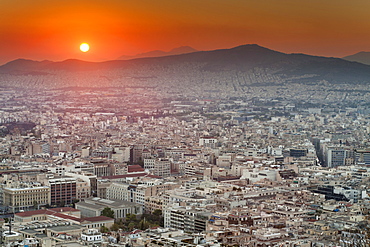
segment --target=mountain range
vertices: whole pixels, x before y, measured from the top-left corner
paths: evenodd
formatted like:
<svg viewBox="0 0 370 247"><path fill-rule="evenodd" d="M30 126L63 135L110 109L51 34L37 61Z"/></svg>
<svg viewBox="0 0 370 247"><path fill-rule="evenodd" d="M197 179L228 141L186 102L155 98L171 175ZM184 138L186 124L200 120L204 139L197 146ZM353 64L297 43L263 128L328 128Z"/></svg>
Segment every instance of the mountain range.
<svg viewBox="0 0 370 247"><path fill-rule="evenodd" d="M370 65L370 52L366 52L364 51L351 55L342 58L349 61L357 62L365 64Z"/></svg>
<svg viewBox="0 0 370 247"><path fill-rule="evenodd" d="M125 60L138 58L151 57L160 57L173 55L177 55L195 52L199 51L189 46L180 46L182 47L175 48L167 52L159 50L150 51L145 53L138 54L133 56L129 56L125 55L119 57L118 60Z"/></svg>
<svg viewBox="0 0 370 247"><path fill-rule="evenodd" d="M89 62L73 59L58 62L46 61L36 61L21 59L12 61L0 67L0 78L4 86L11 77L23 75L44 75L42 83L47 83L47 75L53 75L54 81L57 76L62 77L66 73L71 76L77 73L80 79L83 74L87 78L93 74L95 78L91 82L92 86L99 86L99 81L95 79L96 75L107 78L118 87L122 80L116 78L137 78L147 77L156 78L155 83L167 80L178 81L182 84L192 81L207 81L211 77L220 80L219 78L232 78L237 77L246 85L256 83L267 84L296 82L303 83L326 81L330 83L370 83L370 66L357 62L353 62L338 58L323 57L300 54L288 54L268 49L254 44L210 51L198 51L184 54L153 57L138 58L127 60L116 60L101 62Z"/></svg>

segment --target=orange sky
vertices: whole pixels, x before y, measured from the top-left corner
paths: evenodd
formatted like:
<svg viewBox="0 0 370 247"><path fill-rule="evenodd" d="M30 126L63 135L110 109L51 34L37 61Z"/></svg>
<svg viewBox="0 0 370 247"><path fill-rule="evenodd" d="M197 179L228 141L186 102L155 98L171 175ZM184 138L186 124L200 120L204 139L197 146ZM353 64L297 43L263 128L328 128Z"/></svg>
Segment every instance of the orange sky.
<svg viewBox="0 0 370 247"><path fill-rule="evenodd" d="M332 56L345 56L361 51L370 51L370 1L366 0L218 0L135 0L34 0L30 1L20 0L0 0L0 64L19 58L59 61L70 58L74 58L92 61L112 60L122 55L132 55L153 50L169 50L176 47L187 45L199 50L207 50L233 47L238 45L255 43L282 52L297 52L315 55ZM79 52L79 45L82 41L90 44L91 50L86 53Z"/></svg>

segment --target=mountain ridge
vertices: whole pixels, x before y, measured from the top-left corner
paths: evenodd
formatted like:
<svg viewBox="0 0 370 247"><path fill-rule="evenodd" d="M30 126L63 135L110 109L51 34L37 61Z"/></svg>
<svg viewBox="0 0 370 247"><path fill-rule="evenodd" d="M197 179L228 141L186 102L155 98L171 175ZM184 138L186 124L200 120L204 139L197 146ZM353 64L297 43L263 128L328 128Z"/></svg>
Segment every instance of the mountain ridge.
<svg viewBox="0 0 370 247"><path fill-rule="evenodd" d="M362 51L348 56L343 57L344 60L356 62L362 63L368 65L370 65L370 52Z"/></svg>
<svg viewBox="0 0 370 247"><path fill-rule="evenodd" d="M179 46L181 47L174 48L171 50L167 52L160 50L155 50L147 52L134 55L133 56L123 55L117 58L117 60L127 60L139 58L150 57L159 57L173 55L177 55L195 52L199 51L189 46Z"/></svg>
<svg viewBox="0 0 370 247"><path fill-rule="evenodd" d="M62 76L64 72L73 73L89 73L84 75L88 78L92 72L107 79L107 74L124 74L124 77L141 78L156 77L160 81L164 76L179 77L182 81L191 78L204 74L205 78L198 80L203 81L208 80L207 74L212 72L212 76L230 78L238 74L244 75L247 84L257 80L265 83L314 82L327 81L331 83L370 83L370 66L361 63L348 61L340 58L324 57L295 53L289 54L273 50L254 44L248 44L226 49L221 49L209 51L201 51L183 54L154 57L137 58L128 60L113 60L101 62L94 62L72 59L56 62L47 61L17 60L12 61L0 67L0 74L17 75L21 74L34 75L55 73ZM116 84L120 84L117 76L109 81L118 80ZM98 87L99 81L94 78Z"/></svg>

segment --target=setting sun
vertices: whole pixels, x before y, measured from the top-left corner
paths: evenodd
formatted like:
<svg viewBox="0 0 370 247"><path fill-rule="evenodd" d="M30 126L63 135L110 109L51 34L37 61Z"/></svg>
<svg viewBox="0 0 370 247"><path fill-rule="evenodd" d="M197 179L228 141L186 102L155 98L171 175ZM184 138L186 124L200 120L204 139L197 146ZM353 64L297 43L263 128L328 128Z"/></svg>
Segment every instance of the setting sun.
<svg viewBox="0 0 370 247"><path fill-rule="evenodd" d="M85 43L82 43L80 46L80 50L83 52L85 52L89 51L89 44Z"/></svg>

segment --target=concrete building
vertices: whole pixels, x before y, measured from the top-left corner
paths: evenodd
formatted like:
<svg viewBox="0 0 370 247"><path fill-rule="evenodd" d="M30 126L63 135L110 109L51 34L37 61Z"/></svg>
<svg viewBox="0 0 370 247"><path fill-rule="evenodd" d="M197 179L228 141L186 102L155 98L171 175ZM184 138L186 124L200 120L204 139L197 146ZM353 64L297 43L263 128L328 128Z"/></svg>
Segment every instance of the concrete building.
<svg viewBox="0 0 370 247"><path fill-rule="evenodd" d="M82 179L78 178L76 181L76 199L81 200L79 199L87 198L91 196L91 190L90 183Z"/></svg>
<svg viewBox="0 0 370 247"><path fill-rule="evenodd" d="M347 150L346 150L342 148L328 148L326 155L327 167L331 167L344 166L346 163L347 154Z"/></svg>
<svg viewBox="0 0 370 247"><path fill-rule="evenodd" d="M170 227L179 230L184 230L184 232L200 232L205 231L207 227L207 223L210 218L212 214L211 212L204 211L204 209L197 209L190 207L172 206L174 207L166 207L164 215L164 223L165 227Z"/></svg>
<svg viewBox="0 0 370 247"><path fill-rule="evenodd" d="M203 137L199 138L199 146L209 147L211 148L215 148L217 144L218 140L216 138L212 137Z"/></svg>
<svg viewBox="0 0 370 247"><path fill-rule="evenodd" d="M162 177L167 177L171 175L171 161L168 159L163 159L159 158L161 159L156 160L154 165L153 174Z"/></svg>
<svg viewBox="0 0 370 247"><path fill-rule="evenodd" d="M60 177L58 178L49 179L48 182L49 187L50 185L51 196L51 200L50 205L54 206L61 205L59 206L69 205L73 204L74 200L76 200L77 197L76 192L77 191L76 186L76 182L77 184L76 178L68 177Z"/></svg>
<svg viewBox="0 0 370 247"><path fill-rule="evenodd" d="M28 210L31 208L38 207L42 205L50 205L51 201L50 187L46 186L33 186L25 184L19 184L15 187L7 187L3 188L3 194L4 206L8 206L13 212L17 212L20 210Z"/></svg>
<svg viewBox="0 0 370 247"><path fill-rule="evenodd" d="M128 214L142 214L143 212L142 205L126 201L119 200L105 199L100 198L96 197L92 197L80 202L76 203L76 209L80 209L82 217L89 217L100 216L102 211L107 207L113 210L115 218L124 218Z"/></svg>
<svg viewBox="0 0 370 247"><path fill-rule="evenodd" d="M355 156L356 164L363 165L370 165L370 149L358 149L356 150L355 151Z"/></svg>

